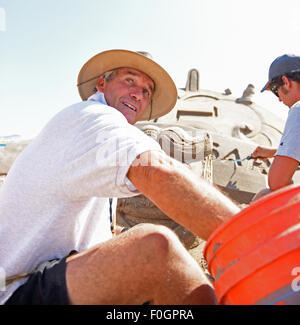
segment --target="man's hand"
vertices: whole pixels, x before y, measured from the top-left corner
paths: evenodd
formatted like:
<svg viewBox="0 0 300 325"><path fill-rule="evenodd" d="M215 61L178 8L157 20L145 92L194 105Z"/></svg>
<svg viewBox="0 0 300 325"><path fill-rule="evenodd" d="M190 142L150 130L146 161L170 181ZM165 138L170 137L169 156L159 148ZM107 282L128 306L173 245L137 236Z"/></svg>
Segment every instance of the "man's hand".
<svg viewBox="0 0 300 325"><path fill-rule="evenodd" d="M273 158L274 154L276 153L276 149L264 147L258 146L253 152L251 155L253 156L255 160L257 159L261 159L265 161L265 160L269 158Z"/></svg>
<svg viewBox="0 0 300 325"><path fill-rule="evenodd" d="M149 151L138 156L131 166L127 175L129 179L137 189L147 197L163 211L168 216L206 241L214 230L221 224L239 211L239 208L230 200L214 187L181 163L172 158L160 151Z"/></svg>

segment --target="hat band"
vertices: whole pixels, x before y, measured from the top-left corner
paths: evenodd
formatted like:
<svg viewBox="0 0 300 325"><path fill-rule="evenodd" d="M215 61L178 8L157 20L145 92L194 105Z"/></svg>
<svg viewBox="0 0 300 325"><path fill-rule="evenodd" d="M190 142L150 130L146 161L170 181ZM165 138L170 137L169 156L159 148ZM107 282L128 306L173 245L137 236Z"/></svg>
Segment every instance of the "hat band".
<svg viewBox="0 0 300 325"><path fill-rule="evenodd" d="M79 86L80 86L93 80L101 77L103 74L101 74L97 76L85 81L78 84L76 85Z"/></svg>

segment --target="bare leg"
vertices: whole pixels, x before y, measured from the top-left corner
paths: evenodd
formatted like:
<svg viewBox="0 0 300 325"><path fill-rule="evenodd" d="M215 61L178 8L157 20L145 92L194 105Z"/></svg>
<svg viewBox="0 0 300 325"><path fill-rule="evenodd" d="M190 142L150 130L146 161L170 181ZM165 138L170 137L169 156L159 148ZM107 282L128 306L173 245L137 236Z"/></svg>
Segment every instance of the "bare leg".
<svg viewBox="0 0 300 325"><path fill-rule="evenodd" d="M117 305L128 304L141 304L149 300L152 304L216 304L214 292L210 283L197 263L184 248L175 234L166 227L149 224L142 224L135 227L105 243L99 245L89 250L68 258L66 276L70 302L74 304L113 304Z"/></svg>

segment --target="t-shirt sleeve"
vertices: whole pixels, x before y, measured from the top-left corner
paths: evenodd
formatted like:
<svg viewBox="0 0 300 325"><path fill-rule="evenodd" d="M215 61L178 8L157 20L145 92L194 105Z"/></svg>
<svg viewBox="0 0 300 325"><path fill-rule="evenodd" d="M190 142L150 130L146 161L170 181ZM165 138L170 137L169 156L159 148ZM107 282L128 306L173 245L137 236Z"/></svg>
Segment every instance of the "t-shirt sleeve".
<svg viewBox="0 0 300 325"><path fill-rule="evenodd" d="M290 157L300 162L300 127L299 129L300 121L300 106L292 108L288 116L282 138L281 138L279 146L275 154L275 156L277 155Z"/></svg>
<svg viewBox="0 0 300 325"><path fill-rule="evenodd" d="M123 115L114 109L107 106L95 104L96 107L89 107L86 113L76 128L76 134L73 138L65 160L65 169L63 175L63 184L64 190L69 197L74 200L85 199L91 197L128 197L140 194L126 176L129 169L136 157L146 151L161 150L159 144L153 139L145 134L137 128L129 124Z"/></svg>

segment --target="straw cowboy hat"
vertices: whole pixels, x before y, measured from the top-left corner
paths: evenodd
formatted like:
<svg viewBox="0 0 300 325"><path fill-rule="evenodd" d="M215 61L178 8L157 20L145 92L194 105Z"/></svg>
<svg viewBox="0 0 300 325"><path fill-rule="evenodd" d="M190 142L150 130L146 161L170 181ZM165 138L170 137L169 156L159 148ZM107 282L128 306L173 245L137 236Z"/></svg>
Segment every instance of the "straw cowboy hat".
<svg viewBox="0 0 300 325"><path fill-rule="evenodd" d="M149 76L155 82L155 90L152 97L152 101L140 120L148 120L157 118L170 112L175 105L177 100L177 89L172 79L169 75L163 68L148 57L145 56L145 52L134 52L126 50L121 50L117 49L102 52L96 55L86 62L79 73L77 86L81 97L83 100L87 100L95 91L98 79L103 73L117 68L126 67L138 70Z"/></svg>

